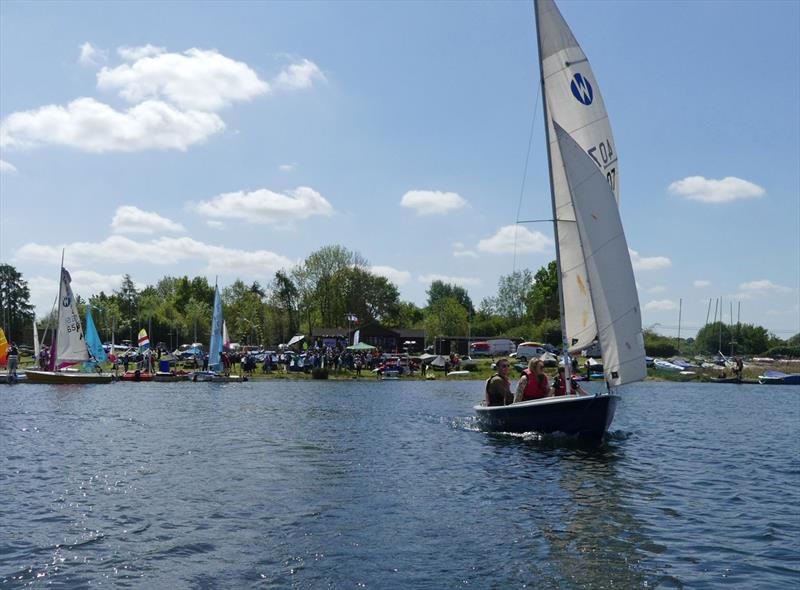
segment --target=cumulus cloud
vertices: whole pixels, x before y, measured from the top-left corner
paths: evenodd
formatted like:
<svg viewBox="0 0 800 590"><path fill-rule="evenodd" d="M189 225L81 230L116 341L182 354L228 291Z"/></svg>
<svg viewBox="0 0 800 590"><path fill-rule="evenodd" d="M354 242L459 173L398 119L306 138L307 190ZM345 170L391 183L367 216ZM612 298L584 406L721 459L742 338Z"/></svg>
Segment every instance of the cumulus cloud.
<svg viewBox="0 0 800 590"><path fill-rule="evenodd" d="M554 247L554 240L538 231L531 231L521 225L508 225L500 228L492 237L480 240L477 247L479 251L497 254L514 253L516 244L516 253L538 253L548 251Z"/></svg>
<svg viewBox="0 0 800 590"><path fill-rule="evenodd" d="M295 169L296 165L297 164L291 163L287 163L289 164L283 164L279 166L279 170L283 172L291 172Z"/></svg>
<svg viewBox="0 0 800 590"><path fill-rule="evenodd" d="M384 277L396 285L404 285L411 279L411 272L399 270L389 266L376 265L369 268L372 274Z"/></svg>
<svg viewBox="0 0 800 590"><path fill-rule="evenodd" d="M776 284L769 280L765 279L761 279L740 284L738 288L743 292L754 296L765 295L769 293L789 293L793 289Z"/></svg>
<svg viewBox="0 0 800 590"><path fill-rule="evenodd" d="M96 66L107 61L107 51L103 50L97 48L87 41L80 46L80 52L78 60L80 64L87 65Z"/></svg>
<svg viewBox="0 0 800 590"><path fill-rule="evenodd" d="M13 113L0 123L0 147L32 147L44 144L56 144L96 153L115 151L131 152L149 149L177 149L182 151L225 128L224 122L214 113L195 111L181 111L163 102L147 101L121 112L91 98L80 98L65 106L49 105L36 110Z"/></svg>
<svg viewBox="0 0 800 590"><path fill-rule="evenodd" d="M666 291L666 287L662 286L655 286L648 289L646 290L650 293L653 294L660 293Z"/></svg>
<svg viewBox="0 0 800 590"><path fill-rule="evenodd" d="M0 173L13 173L17 172L17 168L10 163L0 159Z"/></svg>
<svg viewBox="0 0 800 590"><path fill-rule="evenodd" d="M427 215L442 214L468 206L467 201L457 193L449 192L422 190L414 190L406 192L402 198L400 203L402 207L410 208L416 210L417 215Z"/></svg>
<svg viewBox="0 0 800 590"><path fill-rule="evenodd" d="M117 208L111 224L113 233L133 233L148 234L168 232L182 232L186 230L183 225L161 216L154 212L144 211L134 206L122 206Z"/></svg>
<svg viewBox="0 0 800 590"><path fill-rule="evenodd" d="M479 279L472 277L466 277L450 276L438 274L426 274L418 277L417 281L424 284L429 284L435 281L441 281L445 283L458 285L464 287L480 285L481 281Z"/></svg>
<svg viewBox="0 0 800 590"><path fill-rule="evenodd" d="M676 310L680 307L671 300L665 299L663 300L654 300L647 303L644 307L644 311L669 311Z"/></svg>
<svg viewBox="0 0 800 590"><path fill-rule="evenodd" d="M693 284L695 288L706 288L711 286L712 285L711 281L707 280L694 280Z"/></svg>
<svg viewBox="0 0 800 590"><path fill-rule="evenodd" d="M133 240L124 236L113 235L100 242L79 242L55 246L32 243L25 244L16 251L14 258L25 261L50 263L60 258L61 250L65 249L65 265L77 269L94 266L99 263L130 264L146 260L152 264L166 266L175 265L189 261L206 261L206 271L221 273L242 272L251 276L268 273L293 266L295 262L277 253L264 250L242 250L207 244L188 237L173 238L163 237L148 241Z"/></svg>
<svg viewBox="0 0 800 590"><path fill-rule="evenodd" d="M306 58L299 62L290 65L280 72L273 82L275 86L288 89L303 89L311 87L315 80L326 81L326 77L316 64Z"/></svg>
<svg viewBox="0 0 800 590"><path fill-rule="evenodd" d="M228 219L238 219L253 223L280 224L304 219L314 216L330 216L334 214L333 206L316 191L308 187L300 187L286 194L281 194L265 189L248 192L243 191L221 194L208 201L203 201L195 206L197 212L205 217Z"/></svg>
<svg viewBox="0 0 800 590"><path fill-rule="evenodd" d="M217 220L207 220L206 223L207 226L213 229L220 230L225 228L226 227L224 223L224 222Z"/></svg>
<svg viewBox="0 0 800 590"><path fill-rule="evenodd" d="M162 47L158 47L148 44L144 46L134 47L128 47L124 46L117 49L118 54L124 61L137 61L144 58L157 56L166 52L166 49Z"/></svg>
<svg viewBox="0 0 800 590"><path fill-rule="evenodd" d="M233 60L215 51L192 48L183 53L161 53L141 57L131 64L124 64L114 68L105 67L97 74L97 86L102 90L117 91L124 99L135 103L152 99L164 100L183 109L209 111L218 110L237 101L249 100L270 91L269 85L260 79L254 71L244 63Z"/></svg>
<svg viewBox="0 0 800 590"><path fill-rule="evenodd" d="M767 193L763 188L749 181L734 177L726 177L721 180L707 179L701 176L692 176L669 184L668 191L673 194L692 200L708 203L723 203L741 199L756 198L762 197Z"/></svg>
<svg viewBox="0 0 800 590"><path fill-rule="evenodd" d="M671 260L667 257L660 256L650 257L641 257L637 251L629 249L633 269L639 271L658 270L671 267Z"/></svg>

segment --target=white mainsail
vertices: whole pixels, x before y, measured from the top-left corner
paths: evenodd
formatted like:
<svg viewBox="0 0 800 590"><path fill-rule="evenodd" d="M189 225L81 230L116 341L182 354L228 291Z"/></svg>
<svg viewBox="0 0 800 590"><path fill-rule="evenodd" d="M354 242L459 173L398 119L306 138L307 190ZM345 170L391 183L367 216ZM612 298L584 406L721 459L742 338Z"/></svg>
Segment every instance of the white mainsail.
<svg viewBox="0 0 800 590"><path fill-rule="evenodd" d="M647 375L639 303L629 252L614 194L605 176L577 142L559 125L555 123L556 138L566 179L571 195L581 243L581 255L584 259L589 281L590 293L603 359L604 373L609 386L616 386L642 379Z"/></svg>
<svg viewBox="0 0 800 590"><path fill-rule="evenodd" d="M56 340L56 356L53 363L56 368L61 364L87 361L89 358L77 305L71 287L71 277L67 270L62 267L58 305L58 324Z"/></svg>
<svg viewBox="0 0 800 590"><path fill-rule="evenodd" d="M588 347L598 335L587 277L587 270L583 259L576 218L560 152L557 145L554 123L559 125L582 148L606 179L613 191L615 201L619 203L619 174L616 149L602 97L587 58L552 0L537 0L536 12L542 79L547 115L547 135L550 145L552 185L555 217L557 226L560 272L559 276L563 300L563 319L566 344L572 352Z"/></svg>

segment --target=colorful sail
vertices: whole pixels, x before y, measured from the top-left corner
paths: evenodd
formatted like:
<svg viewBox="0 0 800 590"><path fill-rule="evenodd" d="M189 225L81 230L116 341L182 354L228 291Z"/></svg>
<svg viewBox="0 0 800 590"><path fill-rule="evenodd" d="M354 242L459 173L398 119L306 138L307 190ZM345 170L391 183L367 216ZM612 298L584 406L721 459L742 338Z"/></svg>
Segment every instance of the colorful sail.
<svg viewBox="0 0 800 590"><path fill-rule="evenodd" d="M71 288L71 277L68 271L62 267L61 272L61 280L58 303L58 325L56 339L56 348L53 363L56 368L75 363L87 361L89 357L76 301Z"/></svg>
<svg viewBox="0 0 800 590"><path fill-rule="evenodd" d="M91 364L94 365L106 362L108 358L103 346L95 325L91 312L91 307L87 305L86 310L86 329L85 327L86 342L91 358Z"/></svg>
<svg viewBox="0 0 800 590"><path fill-rule="evenodd" d="M2 328L0 328L0 366L7 366L7 358L9 345L4 332Z"/></svg>
<svg viewBox="0 0 800 590"><path fill-rule="evenodd" d="M619 169L616 149L605 106L590 64L555 4L552 0L537 0L536 8L542 76L547 113L547 130L551 159L551 174L560 263L560 282L563 295L565 343L572 352L588 347L598 335L579 234L563 161L557 142L554 124L559 125L580 146L606 179L618 204L619 200Z"/></svg>
<svg viewBox="0 0 800 590"><path fill-rule="evenodd" d="M219 290L215 284L215 292L211 330L211 334L209 350L209 369L212 371L220 371L222 368L221 355L223 340L222 336L223 318L222 305Z"/></svg>
<svg viewBox="0 0 800 590"><path fill-rule="evenodd" d="M145 329L140 329L138 336L138 345L140 349L145 350L150 349L150 343L149 338Z"/></svg>

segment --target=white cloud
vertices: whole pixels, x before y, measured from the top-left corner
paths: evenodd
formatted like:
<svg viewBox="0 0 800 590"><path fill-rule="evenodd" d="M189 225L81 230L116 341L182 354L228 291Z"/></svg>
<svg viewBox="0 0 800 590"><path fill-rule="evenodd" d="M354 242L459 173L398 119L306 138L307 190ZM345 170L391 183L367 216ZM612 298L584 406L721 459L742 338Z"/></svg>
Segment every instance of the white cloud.
<svg viewBox="0 0 800 590"><path fill-rule="evenodd" d="M453 250L453 256L457 258L475 258L476 260L480 256L475 252L471 250Z"/></svg>
<svg viewBox="0 0 800 590"><path fill-rule="evenodd" d="M302 89L312 87L314 80L327 81L326 77L316 64L307 59L304 59L299 62L288 66L282 71L278 75L273 82L276 87L291 89Z"/></svg>
<svg viewBox="0 0 800 590"><path fill-rule="evenodd" d="M198 213L204 216L213 218L238 219L253 223L280 224L308 218L314 216L330 216L334 214L333 206L316 191L308 187L299 187L288 194L279 194L264 188L251 192L242 191L218 195L209 201L202 201L194 207Z"/></svg>
<svg viewBox="0 0 800 590"><path fill-rule="evenodd" d="M149 99L163 99L183 109L213 111L220 109L236 101L249 100L270 91L269 85L260 79L256 73L244 63L233 60L215 51L193 48L182 53L163 53L142 57L131 64L124 64L114 68L105 67L97 74L97 86L102 90L118 91L123 98L134 103Z"/></svg>
<svg viewBox="0 0 800 590"><path fill-rule="evenodd" d="M778 285L766 279L763 279L744 283L741 283L738 288L744 292L755 296L764 295L768 293L789 293L793 289L779 285Z"/></svg>
<svg viewBox="0 0 800 590"><path fill-rule="evenodd" d="M111 225L113 233L138 233L149 234L165 232L182 232L186 230L183 225L161 216L157 213L144 211L134 206L122 206L117 208L116 212L112 221Z"/></svg>
<svg viewBox="0 0 800 590"><path fill-rule="evenodd" d="M449 192L422 190L412 190L404 194L400 203L402 207L410 208L416 210L417 215L426 215L441 214L466 207L468 204L466 200L456 193Z"/></svg>
<svg viewBox="0 0 800 590"><path fill-rule="evenodd" d="M666 291L666 287L662 286L655 286L648 289L647 290L648 293L655 294L660 293Z"/></svg>
<svg viewBox="0 0 800 590"><path fill-rule="evenodd" d="M224 229L226 226L224 222L216 220L207 220L206 223L207 226L213 229L220 230Z"/></svg>
<svg viewBox="0 0 800 590"><path fill-rule="evenodd" d="M279 166L279 170L285 172L292 172L296 168L296 164L292 163L287 163L289 164L283 164Z"/></svg>
<svg viewBox="0 0 800 590"><path fill-rule="evenodd" d="M80 54L78 60L80 64L96 66L107 61L107 51L96 48L91 43L87 41L80 46Z"/></svg>
<svg viewBox="0 0 800 590"><path fill-rule="evenodd" d="M633 269L638 271L657 270L671 267L672 264L670 259L662 256L650 257L641 257L637 251L629 249Z"/></svg>
<svg viewBox="0 0 800 590"><path fill-rule="evenodd" d="M721 180L707 179L701 176L692 176L669 184L668 191L673 194L692 200L708 203L724 203L740 199L759 198L765 195L766 191L761 187L749 181L734 177L727 177Z"/></svg>
<svg viewBox="0 0 800 590"><path fill-rule="evenodd" d="M186 150L189 146L202 141L225 128L224 122L214 113L195 111L181 111L161 101L146 101L122 113L92 98L79 98L66 106L48 105L35 110L13 113L0 123L0 147L31 147L44 144L52 144L73 147L84 151L98 153L113 151L133 152L149 149L171 149Z"/></svg>
<svg viewBox="0 0 800 590"><path fill-rule="evenodd" d="M126 61L137 61L144 58L153 57L160 55L166 52L166 49L162 47L158 47L148 44L144 46L134 47L128 47L124 46L117 49L117 52L120 57Z"/></svg>
<svg viewBox="0 0 800 590"><path fill-rule="evenodd" d="M399 270L389 266L383 266L377 265L369 268L371 273L379 276L383 276L396 285L404 285L411 279L411 272Z"/></svg>
<svg viewBox="0 0 800 590"><path fill-rule="evenodd" d="M514 253L516 243L516 253L537 253L549 251L554 245L554 240L538 231L531 231L524 227L516 224L501 227L491 238L480 240L477 247L479 251L500 254Z"/></svg>
<svg viewBox="0 0 800 590"><path fill-rule="evenodd" d="M293 261L281 255L265 250L242 250L206 244L188 237L173 238L163 237L148 241L133 240L124 236L114 235L100 242L79 242L54 246L32 243L25 244L16 251L14 258L25 261L50 263L60 259L61 251L65 249L65 265L71 270L94 266L98 263L129 264L147 260L149 264L168 266L194 260L206 261L206 271L220 273L243 272L250 276L266 274L295 265Z"/></svg>
<svg viewBox="0 0 800 590"><path fill-rule="evenodd" d="M712 285L711 281L707 280L695 280L693 284L695 288L706 288L711 286Z"/></svg>
<svg viewBox="0 0 800 590"><path fill-rule="evenodd" d="M669 311L676 310L680 307L671 300L666 299L664 300L654 300L647 303L644 307L644 311Z"/></svg>
<svg viewBox="0 0 800 590"><path fill-rule="evenodd" d="M438 274L426 274L418 277L417 281L424 284L429 284L437 280L445 283L458 285L463 287L480 285L482 283L479 279L472 277L467 277L449 276Z"/></svg>
<svg viewBox="0 0 800 590"><path fill-rule="evenodd" d="M10 163L0 159L0 173L13 173L17 172L17 168Z"/></svg>

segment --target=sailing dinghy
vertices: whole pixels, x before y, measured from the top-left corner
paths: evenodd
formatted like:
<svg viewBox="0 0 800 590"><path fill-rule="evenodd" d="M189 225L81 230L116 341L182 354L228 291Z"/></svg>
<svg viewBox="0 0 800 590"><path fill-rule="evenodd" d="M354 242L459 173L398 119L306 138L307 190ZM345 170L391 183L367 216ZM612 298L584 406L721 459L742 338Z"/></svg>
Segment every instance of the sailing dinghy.
<svg viewBox="0 0 800 590"><path fill-rule="evenodd" d="M51 347L50 370L39 370L29 369L25 372L30 383L69 384L110 383L115 375L100 371L99 364L103 359L98 359L87 343L77 307L77 303L72 291L70 274L63 266L62 260L59 296L57 303L57 327L55 331L55 341ZM99 341L94 324L89 314L86 327L93 331L90 335L91 344L94 348ZM94 370L89 373L65 368L78 363L92 363ZM87 306L87 314L91 313Z"/></svg>
<svg viewBox="0 0 800 590"><path fill-rule="evenodd" d="M619 397L615 392L616 387L641 380L647 375L638 298L628 249L619 212L619 177L617 153L603 99L588 61L553 0L537 0L535 5L540 72L542 89L558 274L564 363L568 375L572 374L570 353L585 349L596 339L601 346L605 387L587 395L575 393L500 406L475 406L478 422L486 430L509 432L559 432L601 438L611 425Z"/></svg>
<svg viewBox="0 0 800 590"><path fill-rule="evenodd" d="M242 375L226 375L222 372L223 366L221 356L227 331L225 327L220 293L215 283L215 290L209 350L209 371L195 371L188 374L188 379L192 381L209 382L240 382L246 380Z"/></svg>

